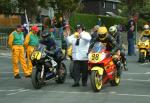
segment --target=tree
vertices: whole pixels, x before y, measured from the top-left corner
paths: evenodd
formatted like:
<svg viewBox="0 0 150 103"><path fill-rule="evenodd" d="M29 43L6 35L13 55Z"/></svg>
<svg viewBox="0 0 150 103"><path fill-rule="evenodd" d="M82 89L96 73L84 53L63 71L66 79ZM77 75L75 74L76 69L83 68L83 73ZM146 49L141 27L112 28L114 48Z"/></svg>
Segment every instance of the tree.
<svg viewBox="0 0 150 103"><path fill-rule="evenodd" d="M11 0L0 0L0 13L3 14L13 14L11 13L15 12L16 3L15 2L11 2Z"/></svg>
<svg viewBox="0 0 150 103"><path fill-rule="evenodd" d="M82 4L82 0L56 0L57 5L59 10L62 10L59 12L63 14L64 16L65 14L65 17L69 18L70 16L70 15L79 10L82 9L83 5Z"/></svg>
<svg viewBox="0 0 150 103"><path fill-rule="evenodd" d="M120 10L121 8L123 12L122 14L124 15L124 13L127 17L129 15L134 15L136 13L140 14L138 15L143 15L148 14L150 17L150 0L121 0Z"/></svg>

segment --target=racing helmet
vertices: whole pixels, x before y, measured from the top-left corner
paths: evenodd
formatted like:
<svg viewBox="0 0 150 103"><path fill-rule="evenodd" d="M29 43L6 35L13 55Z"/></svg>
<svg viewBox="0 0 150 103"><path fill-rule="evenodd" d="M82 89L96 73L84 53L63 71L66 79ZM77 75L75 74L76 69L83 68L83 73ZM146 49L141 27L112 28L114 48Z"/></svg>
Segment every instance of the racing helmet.
<svg viewBox="0 0 150 103"><path fill-rule="evenodd" d="M35 26L35 25L31 27L31 30L37 33L39 30L38 26Z"/></svg>
<svg viewBox="0 0 150 103"><path fill-rule="evenodd" d="M99 27L98 31L97 32L98 35L100 40L102 40L106 38L108 33L108 31L106 27Z"/></svg>
<svg viewBox="0 0 150 103"><path fill-rule="evenodd" d="M149 29L149 25L145 24L147 25L144 25L144 30L148 30Z"/></svg>
<svg viewBox="0 0 150 103"><path fill-rule="evenodd" d="M144 25L144 30L145 34L148 34L149 32L149 25L145 24L147 25Z"/></svg>
<svg viewBox="0 0 150 103"><path fill-rule="evenodd" d="M113 37L115 35L117 31L117 27L116 26L112 26L109 28L109 32Z"/></svg>

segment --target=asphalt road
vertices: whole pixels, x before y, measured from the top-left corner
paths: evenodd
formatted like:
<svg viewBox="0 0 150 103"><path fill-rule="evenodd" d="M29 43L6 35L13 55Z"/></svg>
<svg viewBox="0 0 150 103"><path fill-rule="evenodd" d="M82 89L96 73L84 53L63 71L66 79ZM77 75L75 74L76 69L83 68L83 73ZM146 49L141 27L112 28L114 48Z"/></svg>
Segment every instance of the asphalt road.
<svg viewBox="0 0 150 103"><path fill-rule="evenodd" d="M147 63L141 64L137 62L137 58L136 56L128 57L128 63L129 71L123 73L120 86L114 87L113 87L108 84L106 84L100 92L96 93L93 92L90 83L90 81L88 81L88 86L86 87L71 87L72 83L73 85L73 81L68 75L66 82L63 84L59 85L54 82L56 81L50 81L46 84L47 85L39 90L35 90L32 85L31 82L30 78L24 78L23 74L21 72L22 78L20 79L15 79L13 78L12 69L11 58L10 54L4 51L0 51L0 103L150 103L150 63ZM67 66L68 64L70 62L67 62Z"/></svg>

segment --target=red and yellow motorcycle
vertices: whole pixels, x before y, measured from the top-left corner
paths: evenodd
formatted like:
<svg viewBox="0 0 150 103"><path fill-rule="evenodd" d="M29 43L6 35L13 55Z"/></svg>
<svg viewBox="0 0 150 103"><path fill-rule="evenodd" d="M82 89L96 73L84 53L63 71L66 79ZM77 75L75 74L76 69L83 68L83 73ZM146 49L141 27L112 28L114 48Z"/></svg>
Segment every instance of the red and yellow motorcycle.
<svg viewBox="0 0 150 103"><path fill-rule="evenodd" d="M106 46L105 46L101 43L99 42L95 43L88 56L89 59L88 64L89 69L91 78L91 85L94 91L97 92L101 90L103 85L107 83L107 81L108 83L109 81L112 86L118 86L120 83L120 79L121 73L117 68L120 68L114 64L112 56L110 52L108 51L106 51ZM120 72L120 74L118 73ZM121 68L121 65L120 66Z"/></svg>

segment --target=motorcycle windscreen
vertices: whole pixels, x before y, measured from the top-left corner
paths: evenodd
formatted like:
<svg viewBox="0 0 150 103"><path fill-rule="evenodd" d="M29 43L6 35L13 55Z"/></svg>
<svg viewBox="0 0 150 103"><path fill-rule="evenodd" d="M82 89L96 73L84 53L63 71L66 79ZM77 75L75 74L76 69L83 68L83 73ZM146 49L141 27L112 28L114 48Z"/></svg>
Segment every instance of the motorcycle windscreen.
<svg viewBox="0 0 150 103"><path fill-rule="evenodd" d="M102 43L98 42L96 43L95 44L88 56L88 58L89 62L93 63L97 63L101 61L105 58L106 54L102 51L103 49L104 51L105 47Z"/></svg>
<svg viewBox="0 0 150 103"><path fill-rule="evenodd" d="M99 53L100 52L104 49L107 48L100 42L96 42L93 47L91 51L91 52L95 53Z"/></svg>
<svg viewBox="0 0 150 103"><path fill-rule="evenodd" d="M150 36L143 36L142 38L141 36L141 41L144 42L150 39Z"/></svg>
<svg viewBox="0 0 150 103"><path fill-rule="evenodd" d="M36 50L42 52L45 50L46 46L47 45L39 44Z"/></svg>

